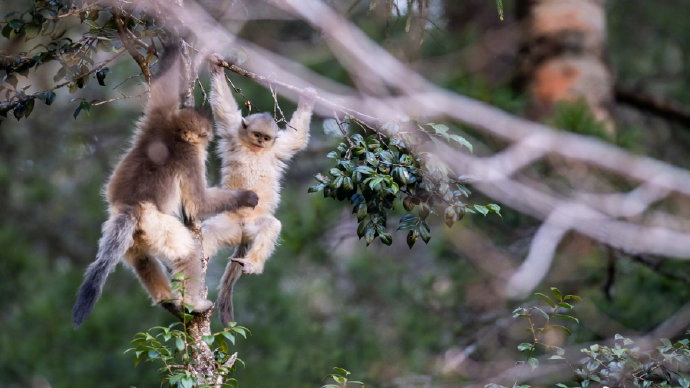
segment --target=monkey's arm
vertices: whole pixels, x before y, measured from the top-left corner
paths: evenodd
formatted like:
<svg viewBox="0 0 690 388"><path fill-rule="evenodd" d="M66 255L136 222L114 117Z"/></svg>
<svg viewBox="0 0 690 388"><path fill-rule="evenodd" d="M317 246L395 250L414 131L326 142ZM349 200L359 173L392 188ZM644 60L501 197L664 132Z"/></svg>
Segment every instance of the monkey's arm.
<svg viewBox="0 0 690 388"><path fill-rule="evenodd" d="M276 140L276 156L281 159L288 159L297 152L307 147L309 136L309 130L314 103L313 98L310 94L309 96L300 96L297 109L293 114L286 128Z"/></svg>
<svg viewBox="0 0 690 388"><path fill-rule="evenodd" d="M242 114L234 98L225 78L224 68L219 64L223 59L218 54L214 54L210 57L211 77L211 84L210 101L217 128L218 135L224 138L234 138L242 121Z"/></svg>
<svg viewBox="0 0 690 388"><path fill-rule="evenodd" d="M255 192L247 190L231 190L213 187L207 187L207 183L205 175L206 171L203 161L198 161L199 165L194 166L191 162L180 175L180 185L182 197L182 206L185 217L193 220L199 218L206 218L221 212L235 210L240 207L254 207L258 202L258 197Z"/></svg>

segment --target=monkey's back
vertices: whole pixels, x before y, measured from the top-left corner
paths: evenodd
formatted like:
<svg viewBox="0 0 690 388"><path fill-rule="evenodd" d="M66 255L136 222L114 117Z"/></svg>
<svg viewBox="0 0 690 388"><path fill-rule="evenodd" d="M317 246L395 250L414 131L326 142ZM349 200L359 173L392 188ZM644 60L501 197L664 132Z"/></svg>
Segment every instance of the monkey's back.
<svg viewBox="0 0 690 388"><path fill-rule="evenodd" d="M205 157L205 143L208 139L204 137L198 145L189 142L190 132L202 133L205 118L186 113L184 116L174 115L171 111L155 110L139 122L132 147L119 162L107 185L107 200L113 207L128 206L136 206L144 202L154 203L161 212L172 214L178 210L181 202L180 189L180 181L188 171L205 171L203 165ZM211 127L207 122L209 132Z"/></svg>

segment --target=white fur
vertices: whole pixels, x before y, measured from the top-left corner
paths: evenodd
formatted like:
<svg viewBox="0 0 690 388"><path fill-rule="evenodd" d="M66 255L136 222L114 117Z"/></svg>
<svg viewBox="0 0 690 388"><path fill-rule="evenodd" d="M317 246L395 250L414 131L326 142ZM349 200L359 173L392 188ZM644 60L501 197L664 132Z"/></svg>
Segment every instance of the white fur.
<svg viewBox="0 0 690 388"><path fill-rule="evenodd" d="M244 243L249 245L246 258L232 259L243 264L243 273L262 273L265 262L273 253L281 231L281 223L273 215L277 209L280 201L280 183L287 166L286 162L296 153L307 147L312 107L312 103L301 100L299 105L286 129L280 131L273 122L259 125L271 125L276 128L261 128L269 133L273 131L276 135L274 144L270 147L256 149L244 143L239 134L242 124L241 114L222 73L212 73L211 103L216 123L216 130L219 137L218 154L222 161L222 185L229 189L243 189L255 191L260 199L256 208L245 208L215 216L205 221L202 226L204 254L212 257L222 245L234 246Z"/></svg>

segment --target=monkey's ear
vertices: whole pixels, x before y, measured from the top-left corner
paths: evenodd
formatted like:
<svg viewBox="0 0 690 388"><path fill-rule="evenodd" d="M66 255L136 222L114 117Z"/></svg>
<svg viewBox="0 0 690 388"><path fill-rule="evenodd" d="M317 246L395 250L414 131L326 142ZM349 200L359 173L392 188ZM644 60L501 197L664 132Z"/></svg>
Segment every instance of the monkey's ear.
<svg viewBox="0 0 690 388"><path fill-rule="evenodd" d="M247 129L248 125L248 123L246 119L244 118L243 117L241 121L242 123L242 127L245 129Z"/></svg>

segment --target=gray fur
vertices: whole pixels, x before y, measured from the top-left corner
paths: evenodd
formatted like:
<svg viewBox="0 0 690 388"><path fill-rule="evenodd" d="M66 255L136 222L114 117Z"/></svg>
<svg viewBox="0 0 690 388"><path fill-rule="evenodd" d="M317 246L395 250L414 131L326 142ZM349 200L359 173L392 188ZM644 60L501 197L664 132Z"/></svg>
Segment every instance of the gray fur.
<svg viewBox="0 0 690 388"><path fill-rule="evenodd" d="M73 323L75 327L79 327L90 314L96 302L100 296L104 285L108 276L133 243L133 236L136 229L137 221L131 214L123 213L116 215L105 222L102 228L102 236L100 240L96 260L87 268L84 280L77 293L77 299L73 308Z"/></svg>

